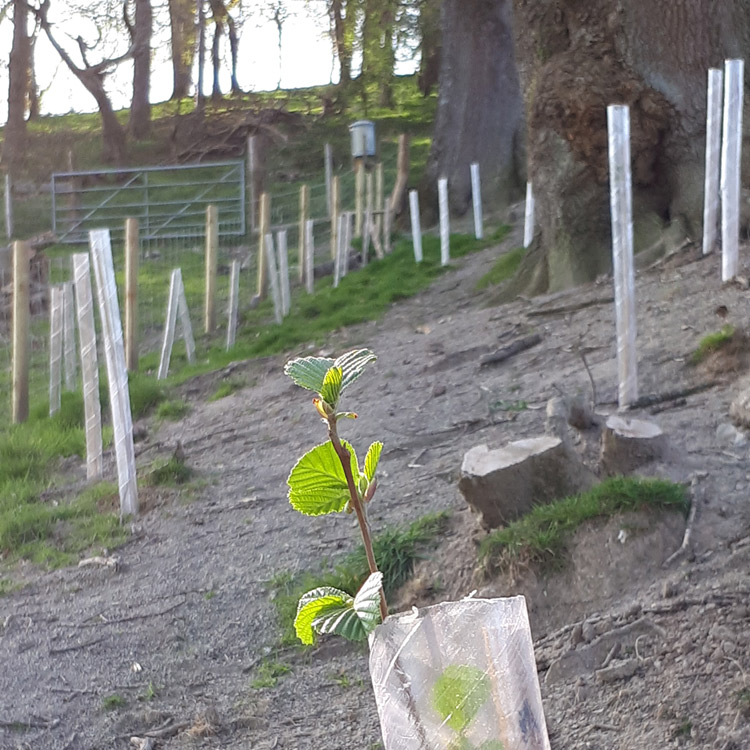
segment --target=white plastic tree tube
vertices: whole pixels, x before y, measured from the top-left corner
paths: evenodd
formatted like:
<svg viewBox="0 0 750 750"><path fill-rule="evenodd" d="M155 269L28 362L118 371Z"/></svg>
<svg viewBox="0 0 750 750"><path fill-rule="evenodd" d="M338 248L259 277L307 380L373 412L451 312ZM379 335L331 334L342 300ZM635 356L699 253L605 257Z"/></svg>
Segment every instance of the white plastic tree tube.
<svg viewBox="0 0 750 750"><path fill-rule="evenodd" d="M239 295L240 261L236 259L231 262L230 279L230 291L228 309L228 316L226 346L227 350L231 349L234 345L236 338L236 332L238 319Z"/></svg>
<svg viewBox="0 0 750 750"><path fill-rule="evenodd" d="M721 165L722 244L722 281L729 281L737 275L739 264L739 244L740 186L742 131L744 61L740 59L725 60L723 130Z"/></svg>
<svg viewBox="0 0 750 750"><path fill-rule="evenodd" d="M626 408L638 399L636 336L636 316L633 250L632 191L629 107L622 105L611 105L607 107L608 127L610 190L615 298L618 368L618 399L620 408Z"/></svg>
<svg viewBox="0 0 750 750"><path fill-rule="evenodd" d="M450 262L450 223L448 193L448 182L447 178L439 178L438 183L439 217L440 225L441 257L441 265L445 266Z"/></svg>
<svg viewBox="0 0 750 750"><path fill-rule="evenodd" d="M112 256L109 230L92 230L89 235L103 333L114 435L114 443L118 475L121 517L138 514L138 498L133 440L132 417L130 405L128 379L125 361L124 345Z"/></svg>
<svg viewBox="0 0 750 750"><path fill-rule="evenodd" d="M65 282L62 286L63 316L63 356L65 389L73 392L76 388L77 373L76 360L75 323L74 301L73 286L72 282Z"/></svg>
<svg viewBox="0 0 750 750"><path fill-rule="evenodd" d="M409 194L411 224L414 256L417 263L421 263L423 258L421 228L418 193L416 190L411 190Z"/></svg>
<svg viewBox="0 0 750 750"><path fill-rule="evenodd" d="M290 310L290 299L291 295L288 262L287 230L280 230L277 234L277 244L278 266L282 311L282 317L288 315Z"/></svg>
<svg viewBox="0 0 750 750"><path fill-rule="evenodd" d="M88 253L77 253L72 256L75 293L78 323L85 423L87 476L89 480L101 478L103 472L102 457L101 407L99 397L99 386L98 365L92 292L90 278L90 262Z"/></svg>
<svg viewBox="0 0 750 750"><path fill-rule="evenodd" d="M305 284L307 293L312 294L314 290L314 219L308 219L306 223L305 230L306 234L305 245L306 260L305 261Z"/></svg>
<svg viewBox="0 0 750 750"><path fill-rule="evenodd" d="M702 250L704 255L711 253L717 245L718 233L718 220L720 200L720 194L722 107L723 72L719 69L711 68L708 73L707 114L706 139L704 205L703 230L703 246Z"/></svg>
<svg viewBox="0 0 750 750"><path fill-rule="evenodd" d="M472 163L470 166L472 189L472 195L475 233L475 238L479 240L483 239L483 219L481 190L480 169L478 163Z"/></svg>
<svg viewBox="0 0 750 750"><path fill-rule="evenodd" d="M342 277L348 275L349 267L349 253L355 228L353 226L355 219L355 214L351 212L344 213L345 220L344 227L344 239L342 248L341 271Z"/></svg>
<svg viewBox="0 0 750 750"><path fill-rule="evenodd" d="M338 287L342 275L343 261L343 253L346 217L344 213L340 213L338 217L337 225L336 250L334 260L334 269L333 288Z"/></svg>
<svg viewBox="0 0 750 750"><path fill-rule="evenodd" d="M528 180L526 190L525 216L523 248L528 248L533 241L535 226L535 203L532 182Z"/></svg>
<svg viewBox="0 0 750 750"><path fill-rule="evenodd" d="M279 286L279 278L275 254L273 235L269 232L266 236L265 247L266 259L271 292L274 306L274 312L276 323L281 324L283 320L283 315L281 298L281 294Z"/></svg>
<svg viewBox="0 0 750 750"><path fill-rule="evenodd" d="M370 671L382 732L385 750L434 750L438 748L502 748L506 750L550 750L525 600L519 596L495 600L472 599L444 603L388 618L370 636Z"/></svg>
<svg viewBox="0 0 750 750"><path fill-rule="evenodd" d="M192 364L195 362L195 345L193 331L188 308L181 269L177 269L179 273L177 287L177 312L179 317L182 336L185 344L187 361Z"/></svg>
<svg viewBox="0 0 750 750"><path fill-rule="evenodd" d="M59 285L50 286L50 337L49 352L50 356L49 373L50 378L49 387L49 415L52 416L60 410L61 402L61 370L63 339L63 303L62 290Z"/></svg>
<svg viewBox="0 0 750 750"><path fill-rule="evenodd" d="M160 362L157 374L157 379L161 380L167 377L174 341L177 317L178 301L178 289L179 279L181 274L180 269L173 269L170 279L170 284L164 332L160 358Z"/></svg>

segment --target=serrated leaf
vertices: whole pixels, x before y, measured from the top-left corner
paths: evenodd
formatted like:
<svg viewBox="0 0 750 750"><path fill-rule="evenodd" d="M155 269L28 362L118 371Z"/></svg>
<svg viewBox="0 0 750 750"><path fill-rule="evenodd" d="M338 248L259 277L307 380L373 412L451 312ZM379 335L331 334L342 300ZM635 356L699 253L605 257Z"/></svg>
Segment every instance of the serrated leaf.
<svg viewBox="0 0 750 750"><path fill-rule="evenodd" d="M382 442L378 441L371 444L365 457L364 470L364 474L367 478L369 482L373 481L383 446Z"/></svg>
<svg viewBox="0 0 750 750"><path fill-rule="evenodd" d="M305 515L317 516L343 510L350 498L346 477L340 460L332 443L329 441L315 447L302 456L291 470L287 483L290 489L288 495L290 502L294 508ZM360 478L356 462L356 452L345 440L341 442L350 452L350 461L355 482Z"/></svg>
<svg viewBox="0 0 750 750"><path fill-rule="evenodd" d="M342 385L342 369L338 366L332 366L326 373L320 392L321 398L335 409L339 399Z"/></svg>
<svg viewBox="0 0 750 750"><path fill-rule="evenodd" d="M355 596L353 606L361 622L366 635L369 635L381 621L380 607L381 599L383 573L379 571L370 574Z"/></svg>
<svg viewBox="0 0 750 750"><path fill-rule="evenodd" d="M342 391L354 382L362 373L367 364L377 359L373 352L368 349L360 349L347 352L336 359L334 364L341 367L343 375L341 390Z"/></svg>
<svg viewBox="0 0 750 750"><path fill-rule="evenodd" d="M489 679L483 671L470 665L449 665L442 673L433 686L432 695L433 706L446 724L459 733L463 733L472 722L490 695L490 684Z"/></svg>
<svg viewBox="0 0 750 750"><path fill-rule="evenodd" d="M329 611L338 610L343 607L353 606L353 599L347 593L331 587L321 587L310 591L303 595L298 604L297 614L294 623L295 631L298 637L304 644L309 645L313 644L315 639L313 624L316 618Z"/></svg>
<svg viewBox="0 0 750 750"><path fill-rule="evenodd" d="M335 363L333 359L321 357L305 357L293 359L286 363L283 371L292 379L295 384L319 394L322 389L326 374Z"/></svg>

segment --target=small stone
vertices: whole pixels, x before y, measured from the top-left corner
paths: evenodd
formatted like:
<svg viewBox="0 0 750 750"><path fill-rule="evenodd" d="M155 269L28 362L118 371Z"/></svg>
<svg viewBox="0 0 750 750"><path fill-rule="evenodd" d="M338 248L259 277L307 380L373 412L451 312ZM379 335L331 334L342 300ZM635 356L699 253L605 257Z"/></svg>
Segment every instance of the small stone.
<svg viewBox="0 0 750 750"><path fill-rule="evenodd" d="M439 397L445 394L447 389L445 385L440 384L433 387L432 392L432 397Z"/></svg>
<svg viewBox="0 0 750 750"><path fill-rule="evenodd" d="M678 592L679 588L676 582L669 580L665 580L662 587L662 598L671 598L675 596Z"/></svg>
<svg viewBox="0 0 750 750"><path fill-rule="evenodd" d="M573 628L570 635L570 644L572 648L575 648L576 646L584 641L582 623L576 623Z"/></svg>
<svg viewBox="0 0 750 750"><path fill-rule="evenodd" d="M594 624L589 621L585 621L582 625L581 633L582 637L585 642L590 642L596 636L596 632Z"/></svg>

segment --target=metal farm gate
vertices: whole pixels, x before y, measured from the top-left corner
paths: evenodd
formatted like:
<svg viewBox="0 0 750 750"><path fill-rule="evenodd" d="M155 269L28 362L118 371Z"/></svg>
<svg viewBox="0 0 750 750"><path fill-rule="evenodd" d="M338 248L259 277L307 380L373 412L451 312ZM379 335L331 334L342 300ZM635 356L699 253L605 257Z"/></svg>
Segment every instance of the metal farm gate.
<svg viewBox="0 0 750 750"><path fill-rule="evenodd" d="M141 240L152 240L201 235L205 229L206 206L215 205L218 210L220 236L241 236L245 234L245 165L242 160L204 164L60 173L52 174L52 229L61 242L72 244L87 243L90 229L107 228L116 236L122 236L125 218L139 219Z"/></svg>

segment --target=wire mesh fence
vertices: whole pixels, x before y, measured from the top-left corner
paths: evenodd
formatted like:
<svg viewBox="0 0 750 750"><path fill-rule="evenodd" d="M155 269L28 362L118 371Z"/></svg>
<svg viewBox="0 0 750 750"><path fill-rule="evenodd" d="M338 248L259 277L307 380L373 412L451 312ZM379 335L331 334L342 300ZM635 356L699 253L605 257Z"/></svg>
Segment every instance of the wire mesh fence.
<svg viewBox="0 0 750 750"><path fill-rule="evenodd" d="M260 238L258 231L235 237L223 236L219 242L215 301L218 324L212 332L205 332L206 229L197 224L176 236L161 238L142 238L140 243L137 294L137 339L142 371L156 373L166 320L171 273L176 267L181 270L188 310L199 354L212 346L222 346L228 337L231 262L238 261L240 268L239 299L240 319L258 290L258 257ZM42 413L49 409L50 333L49 285L72 281L71 254L89 249L79 245L53 251L45 260L47 266L32 279L29 386L31 413ZM300 221L301 201L300 186L277 186L271 193L270 230L276 240L279 231L286 231L289 273L293 288L303 289L301 244L305 230ZM2 292L0 311L0 391L8 395L0 400L0 425L10 422L12 349L12 293L10 251L5 249L0 255L0 288ZM323 168L318 166L317 181L307 181L307 217L313 220L313 263L316 267L331 261L332 222L329 213L328 189ZM345 163L332 170L339 183L338 205L340 212L353 212L357 204L356 172ZM120 298L124 302L125 266L125 243L122 225L112 226L112 252ZM487 234L503 220L505 209L483 199L482 210ZM383 164L384 179L383 194L387 198L395 180L396 155L394 150ZM474 218L471 209L465 215L451 220L451 233L470 234L474 233ZM188 361L184 343L178 334L172 354L172 372ZM423 227L423 234L437 233L437 227ZM401 227L407 236L408 220ZM372 204L376 211L383 207Z"/></svg>

